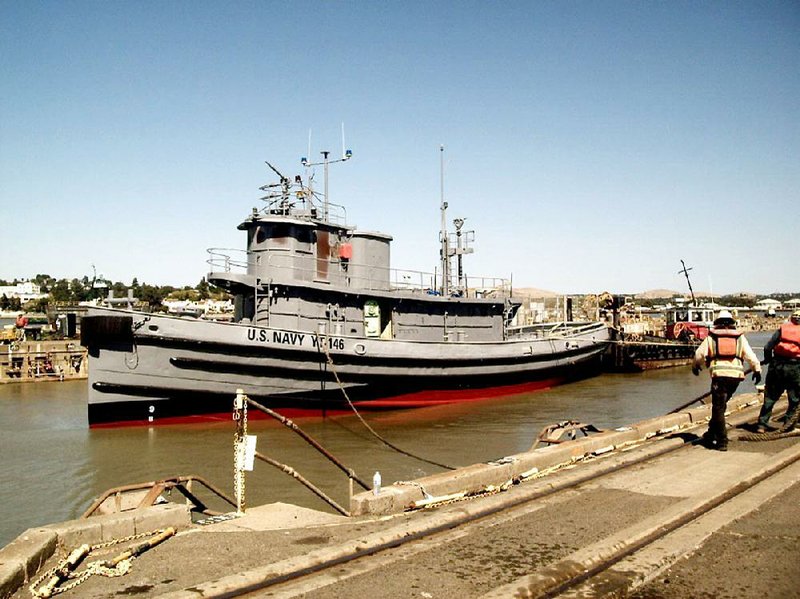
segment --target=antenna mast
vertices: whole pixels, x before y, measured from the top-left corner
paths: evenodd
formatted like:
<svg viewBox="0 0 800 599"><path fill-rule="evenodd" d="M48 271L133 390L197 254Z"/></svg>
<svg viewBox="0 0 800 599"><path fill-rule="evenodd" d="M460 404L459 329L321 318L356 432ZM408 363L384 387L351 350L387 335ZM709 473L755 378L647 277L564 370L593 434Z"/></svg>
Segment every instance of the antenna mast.
<svg viewBox="0 0 800 599"><path fill-rule="evenodd" d="M441 292L443 296L449 295L450 263L449 259L450 253L449 248L446 218L446 210L448 205L444 198L444 146L440 144L440 209L441 217L440 240L441 245L440 252L442 275L442 279Z"/></svg>
<svg viewBox="0 0 800 599"><path fill-rule="evenodd" d="M301 164L307 168L322 165L324 166L324 191L323 218L324 222L328 220L329 208L328 179L329 165L335 163L344 162L352 158L353 153L350 149L344 150L344 125L342 122L342 139L343 153L342 158L335 160L329 160L330 151L326 150L320 152L323 158L322 162L313 163L309 163L307 157L301 157ZM309 134L309 151L310 149L310 132Z"/></svg>
<svg viewBox="0 0 800 599"><path fill-rule="evenodd" d="M694 268L692 267L687 268L683 260L681 258L681 263L683 267L681 271L678 271L678 274L684 274L687 281L691 296L693 305L696 305L696 301L692 287L688 272Z"/></svg>

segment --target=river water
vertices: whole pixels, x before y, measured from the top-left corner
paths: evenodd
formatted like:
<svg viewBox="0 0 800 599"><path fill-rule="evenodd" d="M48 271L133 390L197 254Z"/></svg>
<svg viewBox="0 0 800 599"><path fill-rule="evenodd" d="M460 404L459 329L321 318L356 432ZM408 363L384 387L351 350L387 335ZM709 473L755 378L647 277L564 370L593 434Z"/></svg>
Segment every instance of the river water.
<svg viewBox="0 0 800 599"><path fill-rule="evenodd" d="M233 496L233 422L89 430L86 417L87 381L69 381L0 385L0 508L0 547L28 528L78 517L103 492L112 487L181 475L199 475ZM431 460L456 467L488 461L528 450L543 427L569 418L609 429L666 413L709 390L708 376L692 377L688 366L636 374L609 374L539 392L460 405L363 414L370 426L394 445ZM295 422L367 482L378 469L385 484L442 471L439 467L399 454L377 441L354 415L300 419ZM249 433L258 436L258 451L291 466L346 507L348 500L348 478L285 427L272 420L249 420ZM329 506L287 475L260 461L247 475L246 498L249 505L281 501L329 511ZM768 332L748 335L753 346L760 348L769 336ZM753 391L749 378L738 392ZM213 505L223 511L226 505Z"/></svg>

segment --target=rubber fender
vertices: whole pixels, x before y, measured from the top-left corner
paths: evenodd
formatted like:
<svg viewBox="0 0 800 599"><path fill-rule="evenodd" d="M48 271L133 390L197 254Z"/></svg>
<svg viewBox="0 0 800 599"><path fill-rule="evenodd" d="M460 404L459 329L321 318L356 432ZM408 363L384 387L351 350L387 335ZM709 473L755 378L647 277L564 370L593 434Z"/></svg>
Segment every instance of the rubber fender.
<svg viewBox="0 0 800 599"><path fill-rule="evenodd" d="M133 344L133 318L129 316L104 315L86 316L81 319L81 345L88 347L100 345L117 344Z"/></svg>

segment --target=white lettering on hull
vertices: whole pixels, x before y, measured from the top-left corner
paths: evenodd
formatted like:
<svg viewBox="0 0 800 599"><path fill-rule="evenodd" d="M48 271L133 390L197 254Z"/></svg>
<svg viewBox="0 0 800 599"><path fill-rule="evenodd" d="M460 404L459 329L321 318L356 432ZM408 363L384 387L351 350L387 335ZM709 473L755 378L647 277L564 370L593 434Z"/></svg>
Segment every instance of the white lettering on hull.
<svg viewBox="0 0 800 599"><path fill-rule="evenodd" d="M248 341L258 344L265 344L286 345L296 347L310 347L314 349L318 348L319 342L319 337L315 335L287 331L283 331L252 328L248 328L247 333L247 337ZM344 350L344 339L335 337L328 337L328 343L330 348L340 350Z"/></svg>

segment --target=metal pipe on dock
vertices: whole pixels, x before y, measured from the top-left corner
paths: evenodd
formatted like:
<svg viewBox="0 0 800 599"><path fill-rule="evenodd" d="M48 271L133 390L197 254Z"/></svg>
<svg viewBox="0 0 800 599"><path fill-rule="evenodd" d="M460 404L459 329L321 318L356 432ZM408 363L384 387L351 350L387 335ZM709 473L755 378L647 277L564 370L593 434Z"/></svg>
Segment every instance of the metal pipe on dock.
<svg viewBox="0 0 800 599"><path fill-rule="evenodd" d="M297 434L346 474L350 478L356 482L365 490L372 488L365 482L357 476L353 470L347 467L337 458L330 453L315 440L296 425L293 421L247 397L247 403L257 409L277 420L282 424Z"/></svg>

